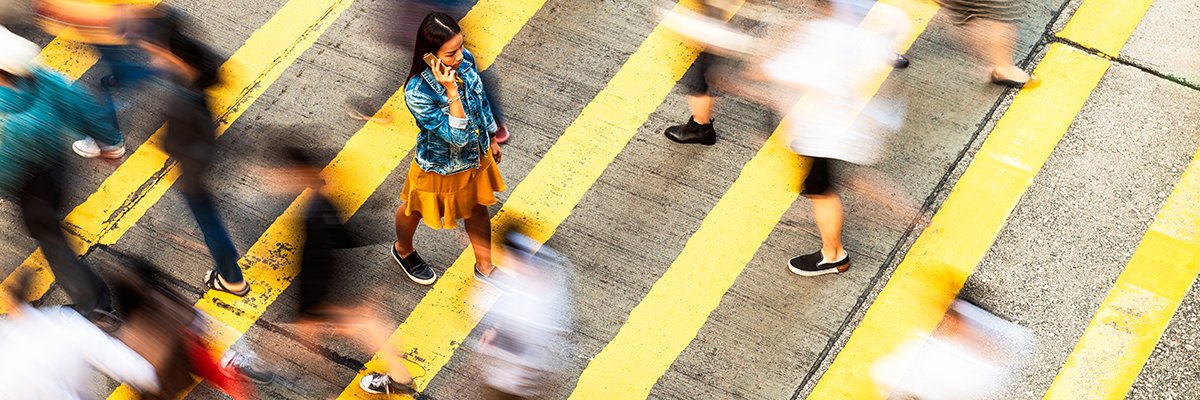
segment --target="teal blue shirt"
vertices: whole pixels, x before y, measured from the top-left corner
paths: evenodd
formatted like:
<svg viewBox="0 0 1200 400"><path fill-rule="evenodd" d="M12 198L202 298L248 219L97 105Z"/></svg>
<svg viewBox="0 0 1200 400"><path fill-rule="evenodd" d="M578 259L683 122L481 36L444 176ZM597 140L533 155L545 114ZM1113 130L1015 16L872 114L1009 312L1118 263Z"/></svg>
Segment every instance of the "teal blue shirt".
<svg viewBox="0 0 1200 400"><path fill-rule="evenodd" d="M0 87L0 193L14 193L29 177L35 166L59 167L68 151L69 140L73 138L91 137L101 143L112 144L117 136L117 131L102 109L84 89L74 86L63 76L44 68L35 68L29 77L15 77L13 83L16 88Z"/></svg>

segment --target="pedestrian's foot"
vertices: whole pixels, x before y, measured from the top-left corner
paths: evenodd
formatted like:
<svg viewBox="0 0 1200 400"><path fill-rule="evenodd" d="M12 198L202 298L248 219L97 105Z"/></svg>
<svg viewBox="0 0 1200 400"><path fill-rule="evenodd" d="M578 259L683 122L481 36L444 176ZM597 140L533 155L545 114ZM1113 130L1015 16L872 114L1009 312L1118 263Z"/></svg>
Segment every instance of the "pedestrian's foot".
<svg viewBox="0 0 1200 400"><path fill-rule="evenodd" d="M347 101L346 106L346 113L352 118L357 120L375 122L381 124L386 124L391 122L392 118L380 115L376 112L381 108L372 99L365 97L359 97Z"/></svg>
<svg viewBox="0 0 1200 400"><path fill-rule="evenodd" d="M671 126L664 131L665 136L674 142L686 144L697 143L705 145L712 145L716 143L717 136L711 120L706 124L700 124L690 117L688 123L681 125Z"/></svg>
<svg viewBox="0 0 1200 400"><path fill-rule="evenodd" d="M391 254L395 262L400 265L402 269L411 280L422 285L431 285L436 281L437 275L431 267L414 251L405 257L401 256L396 248L395 243L391 248Z"/></svg>
<svg viewBox="0 0 1200 400"><path fill-rule="evenodd" d="M493 265L491 271L486 276L482 273L477 263L474 268L474 275L476 280L503 291L507 290L504 284L508 281L499 268Z"/></svg>
<svg viewBox="0 0 1200 400"><path fill-rule="evenodd" d="M412 382L405 384L401 384L394 381L389 375L378 373L373 373L363 377L360 381L360 388L367 393L376 394L391 394L393 390L404 393L413 394L418 392L411 386Z"/></svg>
<svg viewBox="0 0 1200 400"><path fill-rule="evenodd" d="M993 84L1014 88L1028 88L1032 89L1040 84L1040 80L1032 74L1029 74L1019 69L1015 69L1007 74L1002 74L999 69L995 69L991 72L990 79Z"/></svg>
<svg viewBox="0 0 1200 400"><path fill-rule="evenodd" d="M125 153L125 147L123 143L112 145L106 145L102 146L93 139L91 137L76 141L72 145L72 150L81 157L88 158L107 158L114 159L122 157Z"/></svg>
<svg viewBox="0 0 1200 400"><path fill-rule="evenodd" d="M257 358L243 353L232 351L228 351L222 358L220 365L228 376L247 379L260 384L269 384L275 379L276 375L273 371L263 367L257 362Z"/></svg>
<svg viewBox="0 0 1200 400"><path fill-rule="evenodd" d="M906 68L910 65L910 61L904 55L900 54L895 57L893 61L893 67L897 69L902 69Z"/></svg>
<svg viewBox="0 0 1200 400"><path fill-rule="evenodd" d="M117 315L115 310L111 308L99 309L93 310L85 314L85 317L100 329L107 333L112 333L117 331L124 321Z"/></svg>
<svg viewBox="0 0 1200 400"><path fill-rule="evenodd" d="M243 297L247 295L250 290L250 286L247 282L231 283L227 282L214 271L211 270L206 273L205 284L209 289L220 291L232 294L236 296Z"/></svg>
<svg viewBox="0 0 1200 400"><path fill-rule="evenodd" d="M507 142L510 138L509 132L504 124L497 124L498 128L497 132L495 132L494 136L497 142L498 143L503 144Z"/></svg>
<svg viewBox="0 0 1200 400"><path fill-rule="evenodd" d="M842 255L841 259L833 260L826 260L821 251L815 253L804 255L793 258L788 262L789 270L794 273L803 276L817 276L827 274L846 272L850 266L850 258L848 253Z"/></svg>

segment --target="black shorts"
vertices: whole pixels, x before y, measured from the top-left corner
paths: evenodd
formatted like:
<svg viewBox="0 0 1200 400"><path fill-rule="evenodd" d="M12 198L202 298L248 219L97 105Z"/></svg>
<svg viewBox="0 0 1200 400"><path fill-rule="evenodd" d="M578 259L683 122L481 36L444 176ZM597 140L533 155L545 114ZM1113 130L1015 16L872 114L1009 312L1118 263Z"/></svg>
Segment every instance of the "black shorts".
<svg viewBox="0 0 1200 400"><path fill-rule="evenodd" d="M803 181L803 185L800 195L818 195L827 193L833 189L832 182L832 176L831 159L818 157L813 157L810 171Z"/></svg>
<svg viewBox="0 0 1200 400"><path fill-rule="evenodd" d="M717 56L702 51L681 79L681 83L687 91L687 95L697 96L710 94L709 79L709 75Z"/></svg>

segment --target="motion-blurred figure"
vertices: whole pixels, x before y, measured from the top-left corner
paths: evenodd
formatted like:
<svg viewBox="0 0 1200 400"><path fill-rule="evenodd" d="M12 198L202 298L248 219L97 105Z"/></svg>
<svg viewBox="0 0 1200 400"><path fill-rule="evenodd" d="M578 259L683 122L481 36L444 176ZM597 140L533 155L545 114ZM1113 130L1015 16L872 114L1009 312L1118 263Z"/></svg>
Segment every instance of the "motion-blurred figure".
<svg viewBox="0 0 1200 400"><path fill-rule="evenodd" d="M211 48L183 33L184 15L169 7L160 6L153 11L154 17L149 21L151 34L148 40L140 42L141 47L151 55L151 62L171 83L167 110L167 131L163 143L164 150L179 164L180 176L177 185L198 224L215 263L215 269L205 273L205 284L207 288L245 297L251 287L244 279L238 262L238 253L220 217L211 193L207 187L204 176L216 152L216 123L211 112L205 90L217 84L220 79L218 71L223 59Z"/></svg>
<svg viewBox="0 0 1200 400"><path fill-rule="evenodd" d="M938 0L950 13L956 24L964 27L968 38L975 41L974 46L980 49L985 60L991 64L990 81L995 84L1015 88L1034 87L1040 83L1037 77L1024 71L1013 62L1016 41L1018 36L1017 24L1024 14L1021 3L1016 0Z"/></svg>
<svg viewBox="0 0 1200 400"><path fill-rule="evenodd" d="M755 81L760 80L763 60L778 56L779 37L759 38L735 29L725 22L727 16L739 10L749 19L755 19L772 27L771 31L784 34L784 47L794 44L797 38L786 35L793 30L793 23L781 20L770 11L751 2L744 5L728 0L706 0L701 14L680 9L668 15L662 24L695 42L703 50L680 81L688 92L687 101L692 115L687 123L668 127L664 133L668 139L680 143L716 144L717 133L712 122L713 94L719 92L741 96L750 101L773 107L782 104L789 108L794 99L795 88L779 90L772 86L778 83L769 83L766 90L748 87ZM895 68L905 68L910 64L906 57L893 52L883 59ZM809 64L829 65L828 60L814 58L803 60ZM847 16L858 20L846 22L855 24L864 17L864 13ZM819 6L827 9L829 0L816 0ZM847 43L835 40L824 45L837 46ZM877 60L871 60L871 65L877 64ZM844 49L851 53L855 49Z"/></svg>
<svg viewBox="0 0 1200 400"><path fill-rule="evenodd" d="M307 189L311 189L311 195L303 217L304 236L298 280L300 298L294 326L306 337L314 342L332 337L351 339L365 351L372 352L382 348L381 357L387 365L387 373L372 374L364 378L359 384L364 391L377 394L399 392L416 395L412 378L404 366L404 355L393 347L385 344L396 322L384 319L375 309L370 288L355 287L351 277L355 275L348 262L340 257L338 253L357 246L350 232L344 227L344 216L327 191L329 187L320 173L322 166L306 149L291 146L282 148L277 158L283 163L268 173L273 183L271 187L282 194L296 195Z"/></svg>
<svg viewBox="0 0 1200 400"><path fill-rule="evenodd" d="M238 376L227 374L208 351L206 343L200 336L203 331L202 314L193 307L191 302L165 281L161 272L147 261L136 258L122 257L129 263L127 271L115 280L114 289L118 303L126 317L126 321L115 335L123 342L153 365L160 387L153 390L144 390L141 394L144 399L173 399L193 385L192 373L199 376L235 399L252 399L254 393Z"/></svg>
<svg viewBox="0 0 1200 400"><path fill-rule="evenodd" d="M111 307L111 294L100 276L78 258L68 244L61 227L59 211L62 201L64 181L66 177L65 147L69 134L94 138L101 141L112 140L116 132L105 122L102 109L94 103L89 95L71 84L63 77L37 64L35 60L41 50L36 45L0 27L0 145L0 192L15 197L29 235L38 242L58 282L75 303L75 309L89 318L116 323Z"/></svg>
<svg viewBox="0 0 1200 400"><path fill-rule="evenodd" d="M91 138L85 138L72 143L72 150L83 158L120 158L126 153L113 94L114 90L134 88L156 74L144 61L145 55L136 45L140 32L139 14L144 13L148 7L125 0L32 0L32 6L39 24L46 32L63 38L93 46L100 55L99 61L109 67L110 74L101 78L100 83L108 113L109 121L117 132L116 136L106 141L98 141Z"/></svg>
<svg viewBox="0 0 1200 400"><path fill-rule="evenodd" d="M963 300L954 300L934 337L916 337L904 343L890 355L878 361L871 369L871 375L882 395L925 400L973 400L994 398L1012 379L1014 370L1028 359L1034 344L1032 333L1027 329L998 317L975 305Z"/></svg>
<svg viewBox="0 0 1200 400"><path fill-rule="evenodd" d="M479 351L484 356L485 382L490 390L489 399L498 400L531 398L540 394L539 390L561 367L561 355L566 353L564 335L569 331L572 315L571 281L567 261L553 250L543 246L523 233L520 225L512 225L499 229L503 239L500 256L508 272L496 284L504 290L488 314L491 323L481 336ZM489 301L495 295L481 292L477 301Z"/></svg>
<svg viewBox="0 0 1200 400"><path fill-rule="evenodd" d="M463 0L389 0L385 20L386 24L383 30L387 35L386 40L396 50L395 54L410 54L416 43L418 30L425 16L432 13L443 13L458 21L464 17L474 2ZM498 143L505 143L509 138L502 109L502 102L499 77L487 71L479 71L484 77L484 88L490 100L490 105L498 127L496 138ZM349 100L348 114L353 118L366 121L373 120L372 114L380 107L380 103L370 98L359 97ZM394 91L391 86L379 89L386 96ZM392 63L399 65L406 61L401 57ZM391 119L375 121L381 123L388 123Z"/></svg>
<svg viewBox="0 0 1200 400"><path fill-rule="evenodd" d="M4 355L0 363L0 400L59 399L82 399L92 397L92 371L97 370L112 378L129 384L139 390L150 392L160 389L153 365L121 342L111 337L73 310L60 307L34 308L23 302L30 275L22 275L18 284L9 291L0 289L0 301L9 312L8 318L0 319L0 354Z"/></svg>

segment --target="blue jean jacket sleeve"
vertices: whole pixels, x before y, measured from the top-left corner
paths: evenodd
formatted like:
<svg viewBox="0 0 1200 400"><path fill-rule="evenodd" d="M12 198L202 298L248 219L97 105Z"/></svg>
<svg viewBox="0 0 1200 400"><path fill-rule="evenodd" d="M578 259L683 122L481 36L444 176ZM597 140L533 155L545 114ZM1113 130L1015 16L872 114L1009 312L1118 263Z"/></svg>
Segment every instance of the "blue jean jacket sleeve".
<svg viewBox="0 0 1200 400"><path fill-rule="evenodd" d="M472 137L467 131L468 119L453 117L439 107L435 100L417 90L405 90L405 96L406 104L421 129L434 134L453 146L460 148L466 146Z"/></svg>

